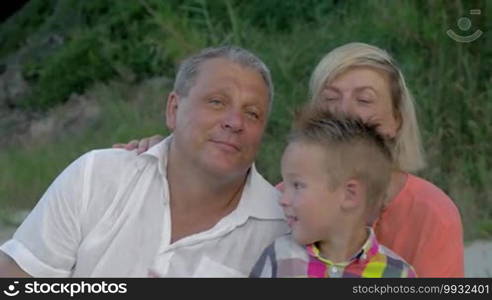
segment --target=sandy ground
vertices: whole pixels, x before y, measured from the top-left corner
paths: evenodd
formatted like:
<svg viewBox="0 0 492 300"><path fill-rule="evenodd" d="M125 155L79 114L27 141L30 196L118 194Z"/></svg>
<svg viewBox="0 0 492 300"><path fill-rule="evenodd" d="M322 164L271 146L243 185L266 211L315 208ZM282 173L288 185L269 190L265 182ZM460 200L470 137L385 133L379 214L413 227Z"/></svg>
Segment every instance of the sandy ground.
<svg viewBox="0 0 492 300"><path fill-rule="evenodd" d="M465 247L465 277L492 277L492 240L479 240L469 244ZM2 226L3 228L0 229L0 245L11 237L15 230L15 228Z"/></svg>

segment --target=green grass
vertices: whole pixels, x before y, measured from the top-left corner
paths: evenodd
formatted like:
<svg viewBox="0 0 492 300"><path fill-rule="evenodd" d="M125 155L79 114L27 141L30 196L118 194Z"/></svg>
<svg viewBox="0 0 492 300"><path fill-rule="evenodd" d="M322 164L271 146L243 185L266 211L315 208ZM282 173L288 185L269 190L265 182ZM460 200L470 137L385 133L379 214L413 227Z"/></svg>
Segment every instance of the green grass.
<svg viewBox="0 0 492 300"><path fill-rule="evenodd" d="M70 161L89 149L107 147L113 143L164 132L162 113L164 97L169 88L136 87L147 78L164 75L171 78L180 59L205 46L232 43L248 48L259 54L271 68L276 88L274 107L257 163L258 168L273 184L280 180L279 161L290 126L292 111L307 100L307 85L310 73L321 57L335 47L347 42L360 41L375 44L391 52L399 63L417 102L418 113L427 154L428 166L420 175L435 183L453 198L463 217L466 239L492 236L492 190L488 184L492 179L492 87L492 49L489 24L485 22L491 8L485 1L395 1L381 0L369 1L233 1L85 1L68 0L59 10L77 17L63 30L62 21L52 17L43 30L57 31L66 37L65 44L48 59L29 60L26 68L35 87L34 101L26 102L29 109L47 109L65 101L71 92L89 90L102 106L102 118L83 132L67 136L49 144L0 149L0 208L29 208L34 204L51 181ZM450 28L458 31L456 20L474 8L482 8L482 16L472 18L473 30L480 29L486 34L473 43L463 44L453 41L444 33ZM17 28L13 20L0 26L0 35L10 42L10 50L20 43L8 33L19 32L28 37L27 29ZM38 19L33 18L26 28L32 28ZM70 12L69 7L79 10Z"/></svg>
<svg viewBox="0 0 492 300"><path fill-rule="evenodd" d="M42 142L24 147L14 146L4 149L0 153L0 211L9 211L19 209L30 209L57 175L72 161L89 150L99 148L107 148L119 141L127 141L138 136L156 134L156 133L165 134L163 113L165 105L165 95L169 88L169 83L164 79L157 79L137 85L130 85L120 82L113 82L107 85L98 85L91 88L87 93L87 97L98 104L101 109L100 118L75 134L62 134L51 142Z"/></svg>

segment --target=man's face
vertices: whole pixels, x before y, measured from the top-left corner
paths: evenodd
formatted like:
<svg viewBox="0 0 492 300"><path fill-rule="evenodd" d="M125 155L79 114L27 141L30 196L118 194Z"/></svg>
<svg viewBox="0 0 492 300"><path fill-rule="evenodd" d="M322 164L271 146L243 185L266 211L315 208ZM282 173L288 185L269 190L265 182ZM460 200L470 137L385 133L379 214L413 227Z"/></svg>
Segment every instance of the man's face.
<svg viewBox="0 0 492 300"><path fill-rule="evenodd" d="M205 61L201 64L194 84L185 98L173 92L169 97L167 108L167 126L174 131L174 146L178 155L183 159L189 160L193 165L211 176L229 177L243 176L253 162L260 145L268 115L268 99L269 91L261 75L256 71L223 58L216 58Z"/></svg>

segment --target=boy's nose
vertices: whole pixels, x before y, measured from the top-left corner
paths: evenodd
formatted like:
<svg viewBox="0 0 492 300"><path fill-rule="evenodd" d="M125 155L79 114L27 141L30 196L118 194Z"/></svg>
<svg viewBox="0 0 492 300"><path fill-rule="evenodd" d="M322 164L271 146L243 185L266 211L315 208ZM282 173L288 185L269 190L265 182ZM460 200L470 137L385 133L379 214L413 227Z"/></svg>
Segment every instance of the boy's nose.
<svg viewBox="0 0 492 300"><path fill-rule="evenodd" d="M279 200L279 204L283 207L286 207L290 205L290 201L288 195L284 192L283 192Z"/></svg>

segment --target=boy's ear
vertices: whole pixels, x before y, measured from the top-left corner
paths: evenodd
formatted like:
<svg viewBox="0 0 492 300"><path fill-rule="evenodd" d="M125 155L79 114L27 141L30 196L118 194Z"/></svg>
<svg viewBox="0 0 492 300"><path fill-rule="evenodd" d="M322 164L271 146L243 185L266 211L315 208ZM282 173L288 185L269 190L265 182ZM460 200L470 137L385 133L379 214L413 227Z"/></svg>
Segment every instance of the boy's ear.
<svg viewBox="0 0 492 300"><path fill-rule="evenodd" d="M344 198L342 204L342 208L347 209L353 209L357 207L362 205L364 201L365 188L359 180L355 179L348 179L344 184Z"/></svg>
<svg viewBox="0 0 492 300"><path fill-rule="evenodd" d="M173 92L171 92L168 96L166 108L166 124L168 128L172 131L175 129L176 123L176 118L178 105L180 98L180 97L177 93Z"/></svg>

